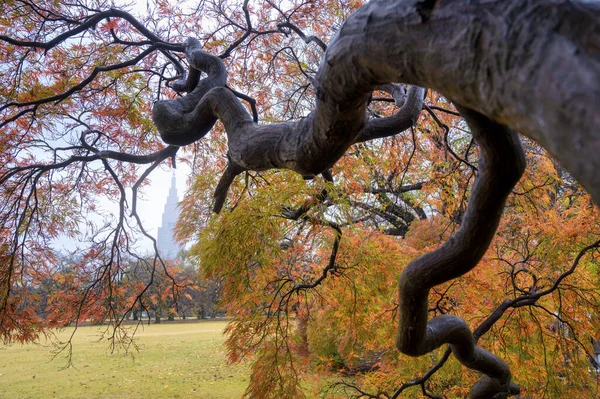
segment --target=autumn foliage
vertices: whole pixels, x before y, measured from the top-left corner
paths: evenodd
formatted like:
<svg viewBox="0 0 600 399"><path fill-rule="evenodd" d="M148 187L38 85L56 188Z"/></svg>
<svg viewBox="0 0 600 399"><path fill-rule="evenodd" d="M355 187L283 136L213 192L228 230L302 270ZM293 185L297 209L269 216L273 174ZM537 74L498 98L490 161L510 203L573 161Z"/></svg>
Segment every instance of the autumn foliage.
<svg viewBox="0 0 600 399"><path fill-rule="evenodd" d="M251 375L246 393L248 398L354 397L358 398L465 397L479 376L460 365L445 347L417 359L402 355L394 348L398 310L398 276L411 260L440 246L462 223L473 182L478 174L478 148L467 126L449 101L430 89L417 124L398 135L354 144L329 172L308 181L288 170L244 171L233 181L221 212L213 213L213 194L227 163L227 140L221 123L201 140L182 148L163 144L150 117L153 101L178 96L170 87L187 67L181 43L188 37L198 37L205 51L222 57L228 72L228 83L261 124L304 118L314 106L315 93L311 84L326 45L350 13L362 5L362 1L200 1L193 8L164 0L149 1L149 9L128 13L93 2L6 0L0 5L0 316L0 338L4 344L35 341L57 328L84 322L108 323L110 343L132 345L131 332L122 322L135 313L152 309L166 317L194 308L211 289L230 321L226 331L229 362L251 361ZM597 397L597 365L593 345L600 337L599 245L600 216L588 193L535 142L522 138L529 167L509 197L498 232L480 264L469 274L434 288L429 298L430 315L456 314L467 321L480 345L506 360L525 397ZM141 244L157 247L136 212L136 202L154 168L168 168L169 162L188 164L192 171L175 234L191 248L184 263L163 260L158 252L144 253ZM369 119L390 116L400 107L384 89L373 93L368 110ZM69 255L56 249L58 240L76 240L80 249Z"/></svg>

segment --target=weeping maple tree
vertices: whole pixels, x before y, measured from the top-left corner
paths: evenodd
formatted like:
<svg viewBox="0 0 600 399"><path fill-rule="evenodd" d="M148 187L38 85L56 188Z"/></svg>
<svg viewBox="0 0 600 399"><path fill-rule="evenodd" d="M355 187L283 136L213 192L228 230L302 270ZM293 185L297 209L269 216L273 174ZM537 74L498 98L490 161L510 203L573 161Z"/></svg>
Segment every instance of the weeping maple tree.
<svg viewBox="0 0 600 399"><path fill-rule="evenodd" d="M191 251L206 277L220 283L221 308L232 318L226 330L229 361L252 361L247 397L307 397L315 390L333 397L397 398L406 395L502 398L514 395L553 396L593 395L597 387L593 344L598 338L598 215L594 202L600 201L599 115L594 108L600 101L600 8L594 2L548 1L340 1L190 2L148 1L144 12L129 6L111 7L103 1L47 2L8 0L0 4L0 114L2 170L0 176L0 335L4 343L34 341L53 328L92 319L108 322L115 338L131 342L120 333L127 315L159 298L166 303L182 289L174 277L166 289L163 277L172 275L137 212L137 199L154 171L169 162L189 163L192 171L177 230L180 240L193 243ZM81 255L66 271L60 266L55 240L77 240ZM156 249L150 258L139 249L146 240ZM106 213L106 199L117 202L116 214Z"/></svg>

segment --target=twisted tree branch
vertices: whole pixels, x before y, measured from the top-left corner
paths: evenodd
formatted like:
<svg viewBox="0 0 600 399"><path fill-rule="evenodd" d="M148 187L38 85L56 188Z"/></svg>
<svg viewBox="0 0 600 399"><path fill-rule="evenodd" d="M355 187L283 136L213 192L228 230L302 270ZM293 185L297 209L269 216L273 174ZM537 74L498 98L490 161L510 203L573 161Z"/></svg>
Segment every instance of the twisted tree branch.
<svg viewBox="0 0 600 399"><path fill-rule="evenodd" d="M507 365L494 355L475 345L475 340L467 324L461 319L452 315L442 315L434 318L428 322L428 294L432 287L465 274L476 266L488 247L499 223L506 198L524 171L525 157L516 133L472 111L459 108L472 130L473 135L480 145L479 174L474 185L463 222L459 230L438 249L411 262L403 272L399 280L400 298L400 315L397 339L397 346L400 351L412 356L421 356L448 342L457 359L466 366L486 374L489 378L475 386L470 394L472 398L488 398L499 393L505 395L518 392L518 388L510 382L511 375Z"/></svg>
<svg viewBox="0 0 600 399"><path fill-rule="evenodd" d="M342 115L332 120L320 113L328 112L321 107L307 117L297 122L289 122L262 126L257 124L233 93L226 89L227 72L220 58L203 51L197 39L187 39L186 44L186 58L192 68L186 80L177 81L171 86L178 91L190 91L187 95L173 100L159 101L154 104L152 117L164 141L176 145L187 145L201 138L209 132L218 118L224 125L228 134L229 159L243 170L265 170L275 168L291 169L307 177L312 177L325 171L354 143L394 135L412 126L421 112L425 90L418 87L411 87L405 99L396 98L397 103L404 102L398 113L389 117L364 121L364 114L358 118L354 110L340 110L338 106L335 112ZM200 72L206 72L207 78L197 81ZM366 109L366 97L359 107ZM401 92L387 89L395 95ZM357 132L348 137L347 132Z"/></svg>

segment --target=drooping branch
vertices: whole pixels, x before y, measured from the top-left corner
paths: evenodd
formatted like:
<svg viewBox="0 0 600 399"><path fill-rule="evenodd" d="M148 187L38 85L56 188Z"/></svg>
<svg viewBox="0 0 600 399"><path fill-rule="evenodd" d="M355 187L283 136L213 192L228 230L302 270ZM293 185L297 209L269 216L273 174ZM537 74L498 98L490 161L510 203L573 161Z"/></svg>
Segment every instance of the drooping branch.
<svg viewBox="0 0 600 399"><path fill-rule="evenodd" d="M45 173L52 170L58 170L63 169L74 163L87 163L99 160L113 159L114 160L139 164L146 164L154 162L159 162L172 156L178 151L179 147L175 146L169 146L164 149L150 154L140 155L114 151L108 150L98 150L90 146L88 147L82 147L93 153L90 155L73 155L66 159L60 162L31 164L24 166L18 166L10 168L4 173L0 175L0 184L7 182L10 178L19 173L26 172L29 174Z"/></svg>
<svg viewBox="0 0 600 399"><path fill-rule="evenodd" d="M127 61L118 64L106 66L98 66L93 69L89 76L76 85L73 86L64 92L43 98L24 102L10 102L1 106L0 107L0 112L11 107L20 107L44 104L52 102L59 102L69 97L74 93L81 90L94 81L97 75L102 72L106 72L116 70L135 65L157 49L153 45L151 47L145 50L137 56Z"/></svg>
<svg viewBox="0 0 600 399"><path fill-rule="evenodd" d="M225 58L229 57L234 50L242 43L246 40L246 39L253 31L250 15L248 8L248 0L245 0L242 6L242 11L243 9L246 25L245 31L240 38L239 38L234 42L221 54L220 58Z"/></svg>
<svg viewBox="0 0 600 399"><path fill-rule="evenodd" d="M444 142L447 149L454 158L460 162L464 164L476 172L477 168L465 159L461 158L460 156L455 153L450 144L448 138L450 130L449 126L443 123L431 109L428 105L424 105L425 109L434 120L444 131Z"/></svg>
<svg viewBox="0 0 600 399"><path fill-rule="evenodd" d="M45 104L61 102L69 98L75 93L82 91L95 81L100 74L123 69L136 65L150 55L158 51L162 53L168 60L168 65L173 65L179 76L183 76L185 72L183 66L170 51L184 51L184 46L180 44L172 44L162 40L133 16L125 11L114 9L99 11L85 8L84 15L93 10L91 14L82 16L77 19L72 19L65 15L52 13L51 11L42 9L33 4L24 2L23 6L28 6L46 22L52 21L52 31L59 33L52 38L45 41L37 41L37 37L31 40L5 35L0 35L0 43L8 44L9 48L14 46L21 48L30 49L20 62L20 68L26 63L27 55L35 53L35 49L41 49L45 53L73 40L85 38L84 33L95 29L97 25L103 21L111 21L111 18L126 20L140 35L144 36L147 40L132 42L120 40L112 28L113 43L128 46L140 47L141 51L129 59L111 64L97 65L78 83L70 86L61 92L29 100L29 95L25 101L6 101L0 104L0 112L10 109L19 110L16 114L0 122L0 128L18 120L22 117L30 113L35 117L39 106ZM47 15L54 15L48 20ZM177 79L177 77L166 79L168 80Z"/></svg>
<svg viewBox="0 0 600 399"><path fill-rule="evenodd" d="M449 358L452 352L450 348L448 348L434 366L433 366L425 373L420 377L410 381L403 383L394 393L389 399L397 399L402 392L411 387L416 386L422 385L432 377L438 370L442 368Z"/></svg>
<svg viewBox="0 0 600 399"><path fill-rule="evenodd" d="M549 288L544 290L531 293L524 293L512 299L506 299L493 310L473 331L473 337L476 342L483 336L489 332L492 328L504 315L510 309L515 309L527 306L535 306L540 298L550 295L559 289L564 280L574 273L583 257L590 252L597 250L600 246L600 240L585 247L578 252L570 267L557 277ZM421 376L411 381L406 382L401 385L390 398L395 399L408 388L422 384L431 378L447 361L452 353L451 348L448 348L437 362L426 372ZM556 313L551 316L557 317Z"/></svg>
<svg viewBox="0 0 600 399"><path fill-rule="evenodd" d="M35 48L42 49L46 52L56 47L62 43L88 30L93 29L103 20L110 20L110 18L121 18L129 22L140 34L149 40L137 44L142 45L150 45L154 50L158 49L170 60L179 74L183 75L184 71L183 67L179 61L168 52L171 51L183 52L183 46L176 44L172 44L162 40L133 16L125 11L114 8L108 10L95 13L77 20L70 19L63 16L58 16L54 20L64 22L66 26L74 26L48 41L43 42L17 39L6 35L0 35L0 40L15 46ZM120 42L112 30L111 31L116 43Z"/></svg>
<svg viewBox="0 0 600 399"><path fill-rule="evenodd" d="M109 150L100 150L87 143L86 138L87 134L92 133L92 131L88 130L82 133L80 137L80 142L83 148L87 150L95 156L104 159L111 159L119 161L140 164L145 164L162 161L170 157L174 157L179 149L177 146L170 145L163 149L153 153L141 155Z"/></svg>
<svg viewBox="0 0 600 399"><path fill-rule="evenodd" d="M511 375L507 365L496 356L475 345L475 340L467 324L461 319L453 315L441 315L428 321L428 297L430 289L437 285L463 275L475 267L487 249L499 223L506 198L524 171L525 159L518 137L515 133L474 112L459 108L472 130L473 135L480 145L479 174L473 187L465 216L459 230L439 248L411 262L402 273L399 283L400 299L400 315L397 342L398 350L412 356L421 356L444 344L449 344L456 358L466 366L482 372L489 377L474 387L471 393L472 398L489 398L496 394L506 395L518 392L511 380Z"/></svg>
<svg viewBox="0 0 600 399"><path fill-rule="evenodd" d="M321 285L330 275L335 275L339 272L337 262L337 257L342 236L342 231L341 226L336 223L316 217L302 216L303 219L310 220L312 223L332 228L334 235L334 239L331 251L327 265L321 270L321 274L313 280L309 282L297 282L293 279L289 278L284 279L278 290L278 294L273 296L273 300L269 308L272 308L278 298L279 298L277 309L286 309L291 298L302 291L313 289ZM286 291L282 290L289 284L293 285Z"/></svg>
<svg viewBox="0 0 600 399"><path fill-rule="evenodd" d="M154 160L153 164L145 170L132 187L132 197L131 216L137 216L137 204L138 190L141 185L154 169L159 166L161 162L170 157L172 158L173 167L175 167L175 156L179 148L180 147L174 146L169 146L164 151L161 156ZM141 228L143 233L147 235L142 226ZM137 222L141 227L141 223Z"/></svg>
<svg viewBox="0 0 600 399"><path fill-rule="evenodd" d="M218 183L214 193L214 202L212 210L213 212L218 214L221 210L225 202L228 191L229 188L236 176L237 176L244 171L235 164L231 162L228 162L227 166L221 178Z"/></svg>
<svg viewBox="0 0 600 399"><path fill-rule="evenodd" d="M295 292L314 288L321 284L328 276L336 271L336 260L342 235L342 231L340 226L334 222L317 220L316 222L330 227L334 230L335 236L331 252L328 263L322 271L320 276L312 282L308 283L296 284L293 288L287 295L288 296Z"/></svg>

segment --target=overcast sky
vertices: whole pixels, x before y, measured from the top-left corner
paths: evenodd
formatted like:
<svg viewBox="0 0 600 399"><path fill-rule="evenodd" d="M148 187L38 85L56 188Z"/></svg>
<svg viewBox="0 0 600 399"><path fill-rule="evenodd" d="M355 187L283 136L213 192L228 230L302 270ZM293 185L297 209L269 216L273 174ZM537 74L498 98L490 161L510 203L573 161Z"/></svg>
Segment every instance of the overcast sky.
<svg viewBox="0 0 600 399"><path fill-rule="evenodd" d="M156 238L157 230L161 224L161 220L171 183L172 169L163 168L156 170L148 177L150 183L143 192L143 199L138 199L138 213L146 229L152 236ZM186 164L179 163L175 171L177 178L178 197L181 200L186 190L186 181L190 171ZM151 244L149 240L145 240L144 247L151 251Z"/></svg>

